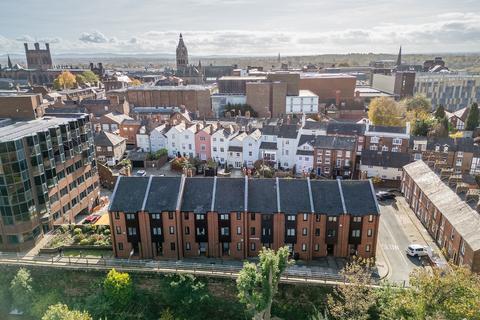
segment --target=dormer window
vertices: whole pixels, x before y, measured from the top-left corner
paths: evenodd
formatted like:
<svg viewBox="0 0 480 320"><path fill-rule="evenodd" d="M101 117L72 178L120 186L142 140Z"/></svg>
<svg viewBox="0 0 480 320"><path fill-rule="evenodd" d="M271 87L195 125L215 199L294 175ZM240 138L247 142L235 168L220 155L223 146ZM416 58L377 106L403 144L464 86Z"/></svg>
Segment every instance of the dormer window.
<svg viewBox="0 0 480 320"><path fill-rule="evenodd" d="M448 147L446 144L443 149L444 152L448 152Z"/></svg>

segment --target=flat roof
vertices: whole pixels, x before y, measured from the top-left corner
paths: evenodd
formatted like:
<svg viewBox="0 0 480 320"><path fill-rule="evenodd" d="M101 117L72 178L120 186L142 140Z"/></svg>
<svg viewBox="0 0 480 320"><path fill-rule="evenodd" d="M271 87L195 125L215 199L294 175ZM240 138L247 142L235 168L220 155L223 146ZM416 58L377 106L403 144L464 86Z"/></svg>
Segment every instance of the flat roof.
<svg viewBox="0 0 480 320"><path fill-rule="evenodd" d="M265 76L222 76L219 80L219 81L224 80L235 80L242 81L261 80L265 80L268 78Z"/></svg>
<svg viewBox="0 0 480 320"><path fill-rule="evenodd" d="M5 142L19 139L23 137L31 135L36 133L45 131L48 129L64 124L68 124L69 122L78 120L81 117L72 117L69 115L71 117L52 117L48 116L38 119L28 121L24 121L16 122L10 125L5 126L0 128L0 142Z"/></svg>
<svg viewBox="0 0 480 320"><path fill-rule="evenodd" d="M168 86L159 86L143 85L145 86L130 87L125 89L128 91L154 91L152 90L159 91L174 91L193 90L209 90L213 88L213 86L194 85L190 85ZM116 90L111 90L114 91Z"/></svg>
<svg viewBox="0 0 480 320"><path fill-rule="evenodd" d="M300 89L299 92L298 96L305 96L314 97L318 97L318 95L317 95L311 91L309 90Z"/></svg>
<svg viewBox="0 0 480 320"><path fill-rule="evenodd" d="M302 79L319 78L323 78L327 79L332 78L345 78L356 79L356 77L348 74L342 73L322 73L310 72L300 73L300 78Z"/></svg>

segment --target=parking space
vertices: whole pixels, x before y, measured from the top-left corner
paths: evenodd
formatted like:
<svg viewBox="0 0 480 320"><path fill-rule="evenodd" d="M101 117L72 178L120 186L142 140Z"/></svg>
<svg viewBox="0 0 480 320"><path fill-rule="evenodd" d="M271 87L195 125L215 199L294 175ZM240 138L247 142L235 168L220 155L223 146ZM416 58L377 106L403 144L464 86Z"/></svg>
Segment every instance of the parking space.
<svg viewBox="0 0 480 320"><path fill-rule="evenodd" d="M407 247L411 244L418 244L424 246L430 246L436 252L438 249L433 240L420 224L418 225L414 214L408 206L403 197L397 195L394 200L385 200L379 201L379 204L381 213L378 244L378 254L382 255L389 269L388 279L393 282L402 283L404 280L407 284L409 275L414 268L423 266L426 261L418 257L412 257L406 254Z"/></svg>

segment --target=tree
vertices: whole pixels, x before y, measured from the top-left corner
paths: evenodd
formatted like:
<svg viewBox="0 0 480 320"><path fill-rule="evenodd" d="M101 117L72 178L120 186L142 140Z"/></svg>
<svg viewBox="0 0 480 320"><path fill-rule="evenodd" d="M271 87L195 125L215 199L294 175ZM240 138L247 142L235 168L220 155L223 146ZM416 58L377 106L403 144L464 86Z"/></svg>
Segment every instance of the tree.
<svg viewBox="0 0 480 320"><path fill-rule="evenodd" d="M78 85L85 85L87 81L85 77L81 74L78 74L75 76L76 82Z"/></svg>
<svg viewBox="0 0 480 320"><path fill-rule="evenodd" d="M158 320L175 320L174 315L170 309L168 308L163 310L160 316L160 319Z"/></svg>
<svg viewBox="0 0 480 320"><path fill-rule="evenodd" d="M452 264L447 268L435 268L431 270L420 268L414 270L410 276L410 282L411 288L408 290L381 290L379 298L381 302L380 309L381 319L447 319L451 320L474 319L480 319L480 276L472 272L465 266L456 266Z"/></svg>
<svg viewBox="0 0 480 320"><path fill-rule="evenodd" d="M438 105L440 106L436 109L435 114L435 118L437 119L441 119L445 117L446 116L445 111L443 105Z"/></svg>
<svg viewBox="0 0 480 320"><path fill-rule="evenodd" d="M431 122L430 122L426 120L419 120L415 122L411 130L411 134L417 136L427 136L432 127Z"/></svg>
<svg viewBox="0 0 480 320"><path fill-rule="evenodd" d="M60 304L51 305L45 313L41 319L44 320L93 320L89 313L75 310L70 310L66 305L59 303Z"/></svg>
<svg viewBox="0 0 480 320"><path fill-rule="evenodd" d="M134 87L142 85L141 81L137 79L133 79L130 83L131 84L129 85Z"/></svg>
<svg viewBox="0 0 480 320"><path fill-rule="evenodd" d="M99 78L93 71L89 70L85 71L80 75L85 79L86 84L87 83L90 83L91 85L95 85L99 82Z"/></svg>
<svg viewBox="0 0 480 320"><path fill-rule="evenodd" d="M105 279L103 284L104 294L108 301L112 304L117 306L124 307L129 305L133 297L134 291L132 281L129 274L116 271L115 269L111 269L107 275Z"/></svg>
<svg viewBox="0 0 480 320"><path fill-rule="evenodd" d="M374 289L370 286L371 282L371 261L359 258L355 258L342 269L341 273L344 277L345 283L337 286L334 290L333 294L328 294L327 303L330 313L334 319L365 320L369 319L368 311L372 308L375 303Z"/></svg>
<svg viewBox="0 0 480 320"><path fill-rule="evenodd" d="M430 113L431 111L431 103L426 96L422 95L415 95L414 97L410 97L406 98L401 101L402 104L405 105L407 111L412 111Z"/></svg>
<svg viewBox="0 0 480 320"><path fill-rule="evenodd" d="M54 83L54 87L57 86L56 89L69 89L74 87L76 83L76 78L73 74L68 71L64 71L55 79Z"/></svg>
<svg viewBox="0 0 480 320"><path fill-rule="evenodd" d="M238 296L241 302L247 305L247 309L254 313L254 319L263 320L267 320L271 318L271 310L273 299L278 290L278 285L282 274L291 263L288 258L290 249L286 246L281 248L276 253L273 249L262 248L259 253L259 262L257 265L249 262L245 262L243 268L240 272L237 281L237 288L239 292Z"/></svg>
<svg viewBox="0 0 480 320"><path fill-rule="evenodd" d="M33 295L32 282L30 271L24 268L20 268L12 280L10 284L10 290L12 297L13 306L18 309L23 311L27 311L29 309L33 299Z"/></svg>
<svg viewBox="0 0 480 320"><path fill-rule="evenodd" d="M449 129L449 122L447 117L437 120L437 124L433 125L428 135L432 137L448 137Z"/></svg>
<svg viewBox="0 0 480 320"><path fill-rule="evenodd" d="M376 98L371 101L369 107L368 116L370 120L374 125L397 126L404 126L404 110L401 105L400 105L392 99L387 97L379 97L381 98Z"/></svg>
<svg viewBox="0 0 480 320"><path fill-rule="evenodd" d="M471 106L466 122L466 126L465 129L469 131L473 131L474 129L478 127L479 123L479 114L478 105L477 103L473 103Z"/></svg>

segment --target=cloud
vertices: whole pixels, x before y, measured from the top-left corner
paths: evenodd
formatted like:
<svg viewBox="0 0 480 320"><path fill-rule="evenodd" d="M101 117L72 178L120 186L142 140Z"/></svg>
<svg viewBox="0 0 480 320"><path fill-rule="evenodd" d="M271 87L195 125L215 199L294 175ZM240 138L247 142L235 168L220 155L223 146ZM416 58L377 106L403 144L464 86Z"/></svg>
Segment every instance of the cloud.
<svg viewBox="0 0 480 320"><path fill-rule="evenodd" d="M79 40L83 42L90 43L105 43L109 42L109 39L102 33L98 31L94 31L90 33L88 32L83 32L80 37Z"/></svg>

